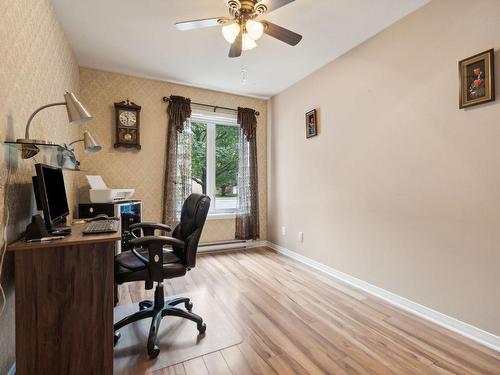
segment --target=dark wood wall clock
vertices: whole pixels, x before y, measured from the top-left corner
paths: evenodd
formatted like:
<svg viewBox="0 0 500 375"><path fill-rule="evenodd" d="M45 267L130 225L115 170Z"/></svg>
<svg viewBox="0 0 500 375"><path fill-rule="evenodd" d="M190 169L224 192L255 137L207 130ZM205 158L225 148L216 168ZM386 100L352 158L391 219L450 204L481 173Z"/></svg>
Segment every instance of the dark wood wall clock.
<svg viewBox="0 0 500 375"><path fill-rule="evenodd" d="M131 102L128 100L117 103L114 103L115 111L116 135L116 142L114 145L115 148L120 147L135 148L139 150L141 149L140 140L140 116L141 106Z"/></svg>

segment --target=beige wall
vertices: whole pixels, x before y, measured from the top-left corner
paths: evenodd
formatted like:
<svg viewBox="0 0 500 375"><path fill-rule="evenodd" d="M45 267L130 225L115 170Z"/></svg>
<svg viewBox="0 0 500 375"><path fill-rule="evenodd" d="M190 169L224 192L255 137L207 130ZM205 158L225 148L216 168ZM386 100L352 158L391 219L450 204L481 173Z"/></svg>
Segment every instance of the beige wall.
<svg viewBox="0 0 500 375"><path fill-rule="evenodd" d="M80 68L80 87L82 99L94 116L94 120L87 126L102 145L103 149L100 153L83 157L80 187L85 188L85 174L97 174L102 175L108 186L132 188L136 189L135 197L144 201L144 219L157 222L161 220L161 212L165 147L167 117L166 112L167 105L161 101L164 96L179 95L191 98L192 101L234 108L239 106L253 108L260 112L257 134L259 173L261 236L264 240L267 235L267 204L266 159L267 104L265 100L234 95L164 82L89 69ZM112 148L115 141L114 109L113 104L127 98L141 106L141 141L142 149L139 151L121 148ZM234 220L208 220L201 239L205 242L234 239Z"/></svg>
<svg viewBox="0 0 500 375"><path fill-rule="evenodd" d="M28 117L37 107L49 103L62 101L65 90L78 91L78 66L48 0L0 0L0 55L2 59L0 73L0 140L22 138ZM10 223L8 233L8 242L12 241L23 231L31 216L32 208L31 176L34 171L33 163L47 161L48 154L39 154L36 159L22 160L18 151L2 144L0 156L0 228L4 226L4 197L10 210ZM5 312L0 318L0 374L5 374L14 361L14 300L13 275L14 269L12 257L8 253L3 269L2 284L6 290L8 298ZM31 137L46 138L59 142L66 142L76 139L81 129L68 126L66 111L61 107L48 109L38 115L32 124ZM69 202L75 202L77 189L76 172L70 172L65 174ZM11 182L9 188L5 189L8 165L11 169ZM0 243L3 249L3 238Z"/></svg>
<svg viewBox="0 0 500 375"><path fill-rule="evenodd" d="M272 121L270 125L270 176L269 239L273 242L404 297L498 335L500 331L500 104L496 102L465 110L458 110L458 61L491 48L500 49L500 2L496 0L434 0L429 4L272 99ZM320 108L320 136L305 140L304 113L313 108ZM304 243L297 242L297 231L304 231ZM500 77L500 56L497 51L497 82ZM287 236L281 236L281 225L287 226Z"/></svg>

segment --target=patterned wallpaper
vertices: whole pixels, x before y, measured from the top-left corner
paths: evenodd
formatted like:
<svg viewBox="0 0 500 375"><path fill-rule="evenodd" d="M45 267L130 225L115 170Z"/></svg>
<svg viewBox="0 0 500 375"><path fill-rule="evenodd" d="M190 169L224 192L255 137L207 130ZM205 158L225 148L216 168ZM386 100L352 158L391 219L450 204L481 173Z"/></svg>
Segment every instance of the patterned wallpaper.
<svg viewBox="0 0 500 375"><path fill-rule="evenodd" d="M235 108L239 106L253 108L260 112L257 135L258 148L261 238L265 239L267 235L267 224L266 141L267 101L259 99L234 95L160 81L141 78L85 68L80 68L80 86L81 98L93 115L95 119L86 126L104 148L100 153L87 155L82 158L82 172L80 175L81 199L85 199L86 191L85 174L101 174L109 187L136 188L135 197L144 201L144 219L150 221L161 221L162 192L167 116L166 111L167 106L161 99L172 94L190 97L193 101ZM114 129L114 110L113 103L128 99L141 106L141 143L142 147L140 151L121 148L112 148L115 140ZM206 242L234 239L234 220L208 220L201 241Z"/></svg>
<svg viewBox="0 0 500 375"><path fill-rule="evenodd" d="M179 85L87 69L80 69L56 17L49 0L0 0L0 13L2 17L0 24L0 54L2 61L0 72L0 140L22 138L26 122L30 114L41 105L61 101L65 91L74 91L93 115L95 119L85 125L103 145L103 151L97 154L83 155L80 145L76 147L84 172L65 172L66 189L73 217L78 197L86 190L84 174L101 174L111 187L131 187L136 189L136 197L143 199L145 207L145 220L160 221L166 122L166 104L162 102L162 97L174 94L190 97L194 100L230 107L245 106L254 108L261 112L258 129L261 238L267 237L266 130L267 109L266 101ZM13 241L24 231L33 211L31 180L36 162L48 162L50 155L41 152L35 159L23 160L16 149L2 144L0 155L0 220L2 228L5 221L4 213L7 203L10 214L8 241ZM142 105L141 151L114 149L113 116L113 103L128 98ZM2 275L2 282L7 294L6 310L0 318L0 374L6 373L15 360L13 264L12 256L7 254ZM31 126L31 137L69 143L82 135L83 127L68 125L66 113L62 106L45 110L38 114ZM213 220L208 222L202 241L234 239L234 220ZM6 187L7 173L10 167L11 173L10 185ZM0 250L4 240L0 238Z"/></svg>
<svg viewBox="0 0 500 375"><path fill-rule="evenodd" d="M78 66L64 35L59 25L49 0L0 0L0 55L2 59L0 73L0 140L20 138L24 136L25 124L30 114L41 105L62 101L65 90L78 92ZM14 240L25 228L30 219L33 205L32 200L31 177L34 171L33 163L46 161L47 155L38 155L36 159L22 160L18 151L2 144L0 155L0 217L2 229L4 224L4 197L10 211L10 223L8 231L8 242ZM6 309L0 320L0 374L5 374L14 361L14 317L13 258L7 253L2 276L2 284L5 288L8 296ZM68 126L66 111L61 107L47 109L38 115L32 124L31 136L39 138L49 138L55 141L66 142L75 139L83 129ZM68 171L65 175L69 202L75 202L77 191L77 173ZM9 187L5 187L8 167L11 167L11 181ZM3 248L3 238L0 242Z"/></svg>

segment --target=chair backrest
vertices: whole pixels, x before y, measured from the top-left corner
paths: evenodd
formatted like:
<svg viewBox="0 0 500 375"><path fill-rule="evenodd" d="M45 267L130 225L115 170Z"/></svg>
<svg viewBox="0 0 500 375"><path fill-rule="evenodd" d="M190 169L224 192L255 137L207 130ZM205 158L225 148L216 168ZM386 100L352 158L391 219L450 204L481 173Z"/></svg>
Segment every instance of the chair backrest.
<svg viewBox="0 0 500 375"><path fill-rule="evenodd" d="M195 267L197 251L198 245L204 225L206 220L210 205L211 200L208 196L200 194L191 194L186 200L183 205L181 213L181 221L175 228L172 235L175 238L184 241L185 245L184 249L173 247L174 252L184 261L186 267L191 268Z"/></svg>

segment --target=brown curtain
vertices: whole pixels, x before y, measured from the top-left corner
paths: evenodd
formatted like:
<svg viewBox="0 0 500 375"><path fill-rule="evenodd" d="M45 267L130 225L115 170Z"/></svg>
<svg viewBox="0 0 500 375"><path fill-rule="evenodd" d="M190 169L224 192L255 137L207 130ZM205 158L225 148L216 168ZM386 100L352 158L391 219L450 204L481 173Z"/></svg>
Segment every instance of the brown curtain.
<svg viewBox="0 0 500 375"><path fill-rule="evenodd" d="M189 188L183 181L187 181L187 178L182 178L183 172L188 169L182 167L184 159L188 156L187 148L184 142L191 138L188 136L182 136L187 119L191 116L191 99L178 96L170 96L170 99L167 110L168 120L166 150L164 179L162 217L163 222L172 225L177 222L178 210L180 195L186 195Z"/></svg>
<svg viewBox="0 0 500 375"><path fill-rule="evenodd" d="M236 216L236 223L235 238L245 240L254 239L258 239L260 231L258 199L258 173L257 158L256 135L257 120L255 110L248 108L238 108L238 123L241 128L239 147L238 193L239 206Z"/></svg>

